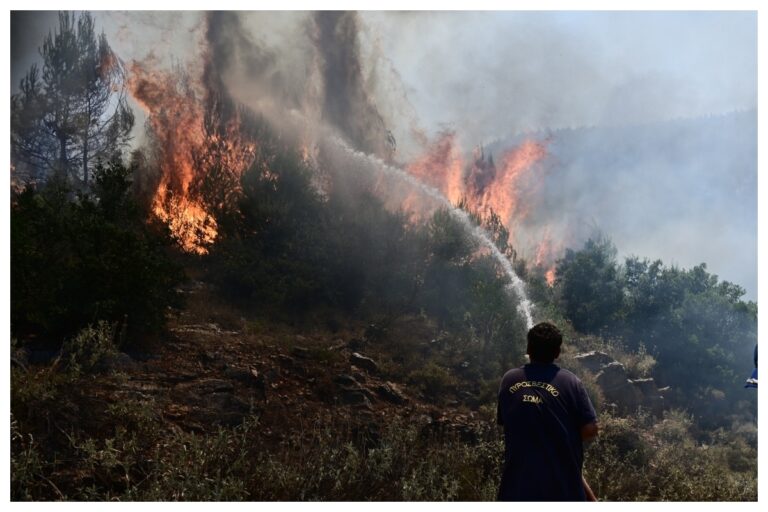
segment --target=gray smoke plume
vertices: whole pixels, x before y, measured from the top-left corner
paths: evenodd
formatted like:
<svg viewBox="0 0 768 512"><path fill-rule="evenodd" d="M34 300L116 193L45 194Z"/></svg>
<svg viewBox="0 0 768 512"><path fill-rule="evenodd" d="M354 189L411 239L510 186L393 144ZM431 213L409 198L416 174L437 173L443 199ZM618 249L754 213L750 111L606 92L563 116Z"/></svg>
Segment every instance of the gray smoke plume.
<svg viewBox="0 0 768 512"><path fill-rule="evenodd" d="M391 159L394 151L394 141L375 105L374 101L364 83L358 39L359 25L358 14L351 12L336 12L323 11L314 14L309 29L311 38L319 55L323 84L323 118L336 127L359 149L386 159Z"/></svg>
<svg viewBox="0 0 768 512"><path fill-rule="evenodd" d="M620 251L687 266L708 261L710 271L745 287L750 298L756 298L756 119L756 13L568 12L337 12L119 13L96 14L116 52L125 60L141 59L150 54L182 61L198 59L203 40L208 87L224 93L268 119L274 126L307 142L327 124L354 148L400 164L418 155L419 147L442 130L453 130L469 163L471 149L483 143L499 162L503 145L521 134L551 136L551 156L542 195L525 224L533 246L546 226L553 237L575 246L596 227L614 239ZM40 32L49 14L12 15L12 84L17 84L24 59L37 53L26 33ZM707 118L736 111L735 122Z"/></svg>

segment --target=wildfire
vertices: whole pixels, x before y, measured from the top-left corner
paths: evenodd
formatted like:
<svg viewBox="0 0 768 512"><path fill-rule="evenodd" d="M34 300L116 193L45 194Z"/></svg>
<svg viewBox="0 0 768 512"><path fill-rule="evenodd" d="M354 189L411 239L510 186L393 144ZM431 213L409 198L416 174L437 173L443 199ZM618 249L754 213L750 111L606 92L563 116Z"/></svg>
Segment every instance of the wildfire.
<svg viewBox="0 0 768 512"><path fill-rule="evenodd" d="M523 221L529 216L535 194L541 185L541 174L535 172L538 163L547 156L546 142L528 140L503 154L498 166L491 155L487 155L481 146L474 151L472 163L465 168L457 142L456 132L444 132L427 149L424 155L407 166L408 172L422 181L438 189L454 204L461 202L469 209L483 215L496 214L510 234L510 239L514 244L516 231ZM540 251L546 250L547 256L541 259L549 264L554 260L554 251L560 248L553 246L549 233L545 233L544 239L539 246ZM415 198L410 195L402 205L417 211ZM549 273L554 280L554 271Z"/></svg>
<svg viewBox="0 0 768 512"><path fill-rule="evenodd" d="M553 267L548 269L545 273L545 279L547 283L550 287L554 286L556 274L555 276L555 268Z"/></svg>
<svg viewBox="0 0 768 512"><path fill-rule="evenodd" d="M463 162L457 144L455 132L443 132L438 138L428 149L425 155L408 165L407 169L409 173L439 190L454 204L459 202L464 194L463 171Z"/></svg>
<svg viewBox="0 0 768 512"><path fill-rule="evenodd" d="M239 176L253 160L256 146L244 140L240 133L240 119L236 116L223 124L212 118L206 107L211 105L205 89L180 70L174 73L152 69L151 62L132 62L128 84L131 94L148 115L148 122L156 148L156 156L160 177L152 202L152 212L169 227L171 234L185 251L205 254L218 235L217 222L211 210L223 208L233 195L239 192ZM209 174L216 178L215 192L204 197L198 190Z"/></svg>
<svg viewBox="0 0 768 512"><path fill-rule="evenodd" d="M502 163L495 176L480 188L475 190L475 202L481 211L492 210L498 214L511 234L516 226L527 217L532 202L521 196L525 193L529 194L535 191L532 185L536 184L535 176L531 172L536 164L546 156L546 148L542 143L531 141L525 141L524 143L505 154L502 159Z"/></svg>
<svg viewBox="0 0 768 512"><path fill-rule="evenodd" d="M551 230L546 228L542 239L536 249L535 258L535 265L540 268L546 268L544 274L546 282L550 287L554 285L555 279L555 260L558 254L562 252L563 248L562 243L555 243L552 237Z"/></svg>

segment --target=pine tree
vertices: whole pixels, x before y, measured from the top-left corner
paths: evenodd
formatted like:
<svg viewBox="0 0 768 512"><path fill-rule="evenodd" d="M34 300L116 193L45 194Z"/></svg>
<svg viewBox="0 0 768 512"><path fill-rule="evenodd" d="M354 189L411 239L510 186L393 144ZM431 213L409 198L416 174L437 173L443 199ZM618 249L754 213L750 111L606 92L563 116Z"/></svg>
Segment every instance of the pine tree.
<svg viewBox="0 0 768 512"><path fill-rule="evenodd" d="M74 13L60 12L58 30L46 36L40 51L43 60L42 74L35 64L20 83L20 92L12 97L12 146L15 163L29 166L33 177L45 179L52 174L88 188L91 172L98 162L110 160L127 144L134 121L133 114L126 101L123 65L110 48L104 33L97 37L93 17L85 11L76 21Z"/></svg>

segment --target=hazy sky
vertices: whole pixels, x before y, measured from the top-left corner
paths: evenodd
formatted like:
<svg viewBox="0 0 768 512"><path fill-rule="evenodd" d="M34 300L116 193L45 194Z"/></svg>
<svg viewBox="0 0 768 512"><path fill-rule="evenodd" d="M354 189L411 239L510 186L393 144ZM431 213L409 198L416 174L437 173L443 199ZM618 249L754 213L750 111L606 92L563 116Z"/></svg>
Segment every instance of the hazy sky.
<svg viewBox="0 0 768 512"><path fill-rule="evenodd" d="M397 70L402 86L425 128L434 130L445 124L461 124L481 138L493 138L528 129L643 122L680 117L700 116L757 107L757 13L746 12L553 12L366 12L361 15L367 30L362 34L364 44L375 45L382 58L377 64L382 87L393 87L385 68ZM100 12L95 15L111 43L124 59L144 57L150 50L182 56L192 45L189 30L196 25L197 14ZM37 54L37 50L55 18L54 12L12 13L12 83L14 87ZM251 13L255 39L278 41L276 33L290 30L285 18L301 23L302 13ZM280 19L277 25L259 21Z"/></svg>
<svg viewBox="0 0 768 512"><path fill-rule="evenodd" d="M561 12L501 13L431 13L413 14L371 13L364 16L405 85L409 98L429 129L442 123L466 126L482 140L529 129L645 122L672 118L698 116L756 107L757 30L755 13Z"/></svg>

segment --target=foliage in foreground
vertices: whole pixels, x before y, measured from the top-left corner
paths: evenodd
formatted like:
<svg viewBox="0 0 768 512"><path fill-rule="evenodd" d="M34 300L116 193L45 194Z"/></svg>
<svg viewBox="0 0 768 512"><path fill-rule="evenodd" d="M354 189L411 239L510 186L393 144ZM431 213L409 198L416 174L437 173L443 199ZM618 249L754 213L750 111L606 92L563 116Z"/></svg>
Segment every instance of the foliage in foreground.
<svg viewBox="0 0 768 512"><path fill-rule="evenodd" d="M257 409L241 425L208 433L193 433L171 428L161 418L153 399L128 399L110 404L91 399L86 390L94 385L94 375L49 369L28 373L16 367L12 372L12 428L11 491L13 500L355 500L431 500L493 501L501 471L502 435L487 427L472 441L426 428L407 418L393 417L376 432L361 430L349 420L336 420L332 410L304 420L302 428L286 429L280 441L264 437ZM756 428L745 425L711 434L705 444L694 439L692 419L684 413L669 411L661 420L641 415L632 419L603 414L601 440L587 451L585 474L601 501L751 501L757 498L756 457ZM76 416L88 404L88 422ZM491 414L483 414L489 428L492 423Z"/></svg>

